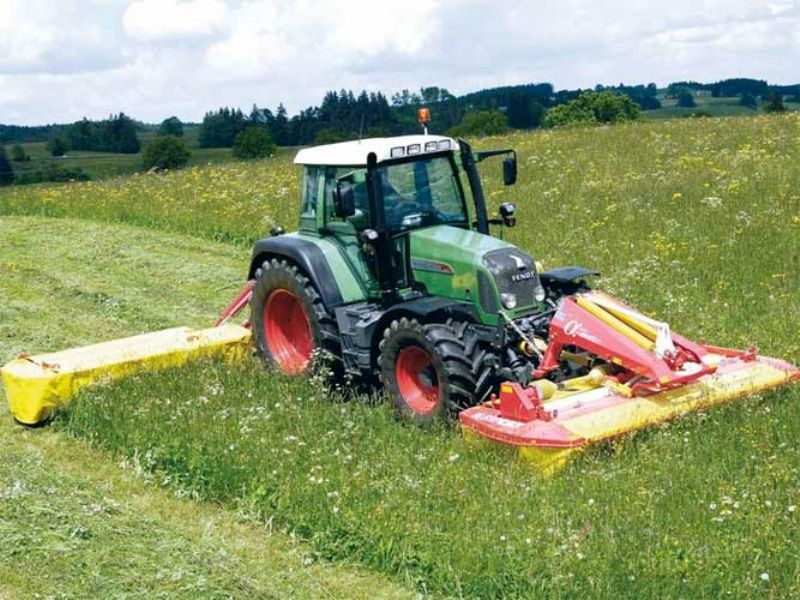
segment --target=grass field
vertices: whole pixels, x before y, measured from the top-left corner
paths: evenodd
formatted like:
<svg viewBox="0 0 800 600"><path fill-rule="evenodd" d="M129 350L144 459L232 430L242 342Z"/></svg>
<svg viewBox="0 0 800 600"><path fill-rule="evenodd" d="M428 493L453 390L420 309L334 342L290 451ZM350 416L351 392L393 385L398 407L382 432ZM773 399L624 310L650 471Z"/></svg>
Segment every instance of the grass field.
<svg viewBox="0 0 800 600"><path fill-rule="evenodd" d="M4 406L0 408L0 598L215 598L405 598L414 594L352 566L334 565L319 560L309 546L279 533L244 510L226 511L208 502L200 504L146 476L131 462L121 469L119 459L90 449L51 428L29 430L14 425ZM52 349L187 323L200 326L214 320L220 297L231 294L246 250L125 226L110 226L83 221L0 216L0 363L4 363L22 349Z"/></svg>
<svg viewBox="0 0 800 600"><path fill-rule="evenodd" d="M96 180L128 175L142 171L142 154L119 154L85 151L70 151L63 157L52 157L46 149L44 143L23 144L31 160L23 162L12 162L12 166L16 175L20 177L52 167L57 167L70 169L81 168L92 180ZM192 166L230 162L234 160L229 148L196 148L191 150L192 154L187 165Z"/></svg>
<svg viewBox="0 0 800 600"><path fill-rule="evenodd" d="M553 480L541 481L502 453L468 447L455 429L446 427L429 432L399 425L379 398L341 401L315 379L294 381L247 366L204 365L147 376L88 392L54 427L140 469L170 489L253 515L306 541L312 558L357 561L419 590L464 597L561 597L642 598L797 597L800 593L800 534L796 507L800 502L800 393L797 386L686 419L591 452ZM742 348L754 342L762 352L800 363L800 167L800 115L773 117L663 121L604 128L520 134L479 141L482 147L513 146L520 152L520 183L509 191L498 185L499 168L488 166L490 204L512 199L518 205L519 224L510 239L549 265L582 264L603 270L602 286L693 337ZM249 244L276 222L290 228L296 218L297 172L286 157L271 161L191 169L178 173L63 186L33 186L0 190L0 214L71 217L139 225L169 237L175 232L228 243L213 246L245 258ZM225 269L202 276L202 263L171 283L178 298L199 294L222 303L241 280L246 258L239 273ZM17 346L17 336L37 322L15 313L8 318L8 353L53 347L34 337ZM163 303L163 318L138 322L143 326L191 321L192 315ZM127 297L121 281L112 296L132 311L146 301ZM110 276L85 268L75 281L91 278L100 287ZM160 271L157 265L131 288L136 292ZM67 332L59 341L80 342L89 337ZM136 254L117 259L137 272ZM20 290L33 278L20 276ZM193 281L195 292L181 293Z"/></svg>

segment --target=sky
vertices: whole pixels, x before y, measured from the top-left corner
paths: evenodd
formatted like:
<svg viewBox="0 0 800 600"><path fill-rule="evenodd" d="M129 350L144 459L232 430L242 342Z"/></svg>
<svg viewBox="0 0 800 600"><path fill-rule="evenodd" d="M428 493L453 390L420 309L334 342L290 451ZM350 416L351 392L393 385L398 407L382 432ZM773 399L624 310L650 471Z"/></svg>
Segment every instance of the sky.
<svg viewBox="0 0 800 600"><path fill-rule="evenodd" d="M233 0L0 0L0 123L37 124L99 118L121 111L145 122L158 122L173 114L185 121L199 121L207 110L224 106L273 108L282 101L291 114L320 102L326 90L344 88L392 93L434 84L457 95L486 87L535 82L552 82L557 89L655 82L660 85L679 80L714 81L729 77L752 77L784 84L800 82L800 0L547 0L543 1L431 0Z"/></svg>

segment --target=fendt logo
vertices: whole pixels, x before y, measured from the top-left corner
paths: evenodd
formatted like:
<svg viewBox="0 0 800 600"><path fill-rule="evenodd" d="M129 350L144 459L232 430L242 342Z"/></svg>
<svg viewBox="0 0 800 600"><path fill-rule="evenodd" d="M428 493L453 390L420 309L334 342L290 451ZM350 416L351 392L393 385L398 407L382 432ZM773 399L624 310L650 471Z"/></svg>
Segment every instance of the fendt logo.
<svg viewBox="0 0 800 600"><path fill-rule="evenodd" d="M510 279L515 283L526 280L532 279L534 275L533 271L526 271L528 272L513 274Z"/></svg>

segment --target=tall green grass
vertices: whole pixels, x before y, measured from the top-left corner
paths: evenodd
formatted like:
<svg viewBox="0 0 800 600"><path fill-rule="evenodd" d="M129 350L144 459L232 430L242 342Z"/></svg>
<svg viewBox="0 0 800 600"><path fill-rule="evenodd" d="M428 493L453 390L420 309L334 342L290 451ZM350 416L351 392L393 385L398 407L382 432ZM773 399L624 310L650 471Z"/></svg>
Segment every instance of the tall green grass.
<svg viewBox="0 0 800 600"><path fill-rule="evenodd" d="M309 541L319 558L355 560L398 576L423 591L478 598L544 597L645 598L796 597L800 592L800 531L797 521L800 416L796 392L785 391L693 416L591 453L552 480L540 480L508 452L471 446L452 428L427 431L398 423L388 406L359 398L346 402L316 379L291 380L251 363L235 366L212 363L147 375L85 393L58 426L115 452L158 484L174 486L188 494L250 512Z"/></svg>
<svg viewBox="0 0 800 600"><path fill-rule="evenodd" d="M194 235L215 240L247 245L267 233L274 223L296 223L299 203L297 196L299 171L291 164L292 153L281 151L273 158L246 163L236 162L191 167L165 174L136 173L130 176L66 185L28 185L0 189L0 214L64 217L76 217L115 223L124 223Z"/></svg>

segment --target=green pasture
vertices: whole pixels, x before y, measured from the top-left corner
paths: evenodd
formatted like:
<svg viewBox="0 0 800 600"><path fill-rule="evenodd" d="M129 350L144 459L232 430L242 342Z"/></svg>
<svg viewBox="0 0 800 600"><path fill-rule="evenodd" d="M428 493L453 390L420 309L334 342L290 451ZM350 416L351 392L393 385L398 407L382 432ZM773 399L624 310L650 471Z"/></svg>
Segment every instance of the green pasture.
<svg viewBox="0 0 800 600"><path fill-rule="evenodd" d="M475 598L646 598L795 597L800 595L800 543L797 506L800 502L800 391L797 386L698 414L591 451L553 479L542 480L507 453L468 445L453 425L425 431L398 423L380 395L352 397L318 376L294 381L249 363L235 366L208 363L137 378L88 391L43 434L68 447L88 443L97 457L112 457L156 490L196 498L200 507L222 506L226 515L244 514L300 542L310 563L360 565L380 582L425 594ZM519 151L520 182L514 188L502 188L498 165L485 165L489 203L517 202L519 224L508 237L547 265L581 264L603 271L599 285L691 337L736 347L758 346L761 352L800 363L800 114L642 122L622 126L521 133L476 141L480 148L512 146ZM206 322L243 281L250 244L276 223L290 229L297 219L298 173L287 154L270 160L192 168L179 172L58 186L30 186L0 190L0 211L10 233L21 223L30 223L9 246L45 257L51 276L38 272L46 266L18 267L6 295L20 300L16 309L5 307L0 334L7 357L23 349L37 351L170 324ZM40 239L62 240L66 234L76 244L37 254ZM85 330L68 324L76 313L99 322ZM94 259L88 249L90 235L105 240ZM67 217L95 221L84 233ZM46 299L39 290L51 278L55 281ZM185 243L190 261L175 260ZM57 265L73 264L63 275Z"/></svg>

